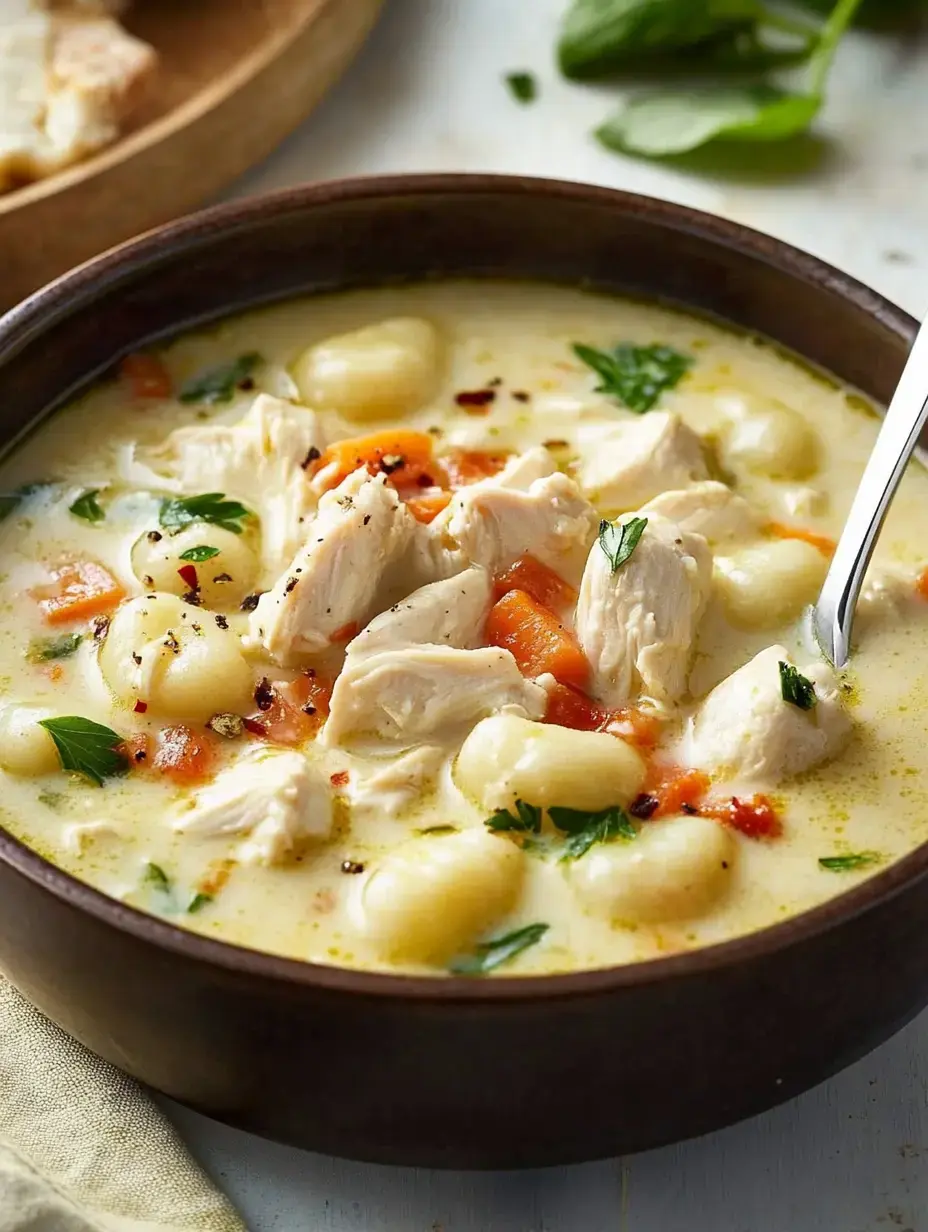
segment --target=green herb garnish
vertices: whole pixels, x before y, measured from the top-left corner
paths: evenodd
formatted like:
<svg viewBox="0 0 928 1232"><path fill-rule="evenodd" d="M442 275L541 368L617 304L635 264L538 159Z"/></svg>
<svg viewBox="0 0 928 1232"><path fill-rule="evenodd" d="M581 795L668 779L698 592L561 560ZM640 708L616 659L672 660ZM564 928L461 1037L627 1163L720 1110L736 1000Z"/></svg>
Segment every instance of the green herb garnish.
<svg viewBox="0 0 928 1232"><path fill-rule="evenodd" d="M178 395L179 400L185 404L201 402L212 404L230 401L238 384L248 379L253 371L263 361L259 353L251 352L240 356L235 360L209 369L183 384Z"/></svg>
<svg viewBox="0 0 928 1232"><path fill-rule="evenodd" d="M83 639L81 633L69 633L57 638L32 640L25 656L30 663L39 663L71 657L77 650Z"/></svg>
<svg viewBox="0 0 928 1232"><path fill-rule="evenodd" d="M123 747L123 737L109 728L88 719L76 715L38 721L49 732L57 748L62 770L79 773L102 787L104 778L123 773L127 767L127 760Z"/></svg>
<svg viewBox="0 0 928 1232"><path fill-rule="evenodd" d="M149 861L146 865L145 872L143 879L143 884L149 885L166 894L172 894L172 886L169 878L161 866Z"/></svg>
<svg viewBox="0 0 928 1232"><path fill-rule="evenodd" d="M534 923L478 945L473 955L458 959L451 964L450 971L454 974L472 976L483 975L515 957L526 949L538 942L548 930L549 926L545 923Z"/></svg>
<svg viewBox="0 0 928 1232"><path fill-rule="evenodd" d="M784 701L795 706L804 711L808 711L814 708L817 703L817 699L813 682L801 674L796 667L783 661L779 661L778 665L780 678L781 694Z"/></svg>
<svg viewBox="0 0 928 1232"><path fill-rule="evenodd" d="M599 544L610 563L613 575L629 559L637 546L648 523L648 518L634 517L622 524L601 520L599 530Z"/></svg>
<svg viewBox="0 0 928 1232"><path fill-rule="evenodd" d="M238 502L226 499L223 493L209 493L185 498L167 499L162 502L160 513L160 525L173 533L195 522L213 523L236 534L242 534L241 521L252 516L250 511Z"/></svg>
<svg viewBox="0 0 928 1232"><path fill-rule="evenodd" d="M201 892L196 892L186 908L187 914L196 914L209 904L213 902L213 896L209 894Z"/></svg>
<svg viewBox="0 0 928 1232"><path fill-rule="evenodd" d="M556 827L570 836L564 845L561 861L577 860L585 855L595 843L604 843L616 838L635 839L638 832L625 811L617 805L595 812L553 807L548 810L551 820Z"/></svg>
<svg viewBox="0 0 928 1232"><path fill-rule="evenodd" d="M644 414L655 406L663 393L675 387L693 363L692 358L664 345L640 346L623 343L608 351L577 343L572 346L574 354L601 378L594 391L611 395L629 410L637 414Z"/></svg>
<svg viewBox="0 0 928 1232"><path fill-rule="evenodd" d="M828 871L837 872L851 871L873 865L881 862L883 858L880 853L872 851L855 853L839 856L819 858L818 863L821 868Z"/></svg>
<svg viewBox="0 0 928 1232"><path fill-rule="evenodd" d="M505 80L511 94L519 103L526 104L532 102L536 99L538 92L537 79L532 73L524 72L513 72L506 75Z"/></svg>
<svg viewBox="0 0 928 1232"><path fill-rule="evenodd" d="M180 554L180 559L187 562L202 563L218 555L220 550L216 547L205 545L198 545L187 550Z"/></svg>
<svg viewBox="0 0 928 1232"><path fill-rule="evenodd" d="M91 523L97 523L105 520L105 513L96 499L100 489L93 489L83 492L69 507L69 511L75 516Z"/></svg>
<svg viewBox="0 0 928 1232"><path fill-rule="evenodd" d="M483 823L492 831L497 832L525 832L537 834L541 832L542 816L542 809L518 799L515 802L515 816L511 811L504 809L499 809Z"/></svg>

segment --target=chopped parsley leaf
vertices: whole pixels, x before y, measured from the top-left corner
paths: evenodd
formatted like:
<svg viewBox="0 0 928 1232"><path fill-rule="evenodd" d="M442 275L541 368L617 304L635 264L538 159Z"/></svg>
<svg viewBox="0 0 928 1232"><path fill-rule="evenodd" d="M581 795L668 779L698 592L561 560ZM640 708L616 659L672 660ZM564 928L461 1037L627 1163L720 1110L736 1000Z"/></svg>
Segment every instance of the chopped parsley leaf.
<svg viewBox="0 0 928 1232"><path fill-rule="evenodd" d="M554 807L549 809L549 815L556 828L569 835L564 845L561 862L579 859L588 852L593 845L619 838L629 840L637 838L637 830L624 810L618 805L596 812Z"/></svg>
<svg viewBox="0 0 928 1232"><path fill-rule="evenodd" d="M38 721L49 732L57 749L62 770L79 773L101 787L105 778L123 773L127 767L123 737L109 728L93 721L79 716L65 716Z"/></svg>
<svg viewBox="0 0 928 1232"><path fill-rule="evenodd" d="M450 970L453 974L475 976L486 974L502 964L509 961L540 940L548 930L549 925L545 923L533 923L497 938L477 945L473 954L456 960L450 965Z"/></svg>
<svg viewBox="0 0 928 1232"><path fill-rule="evenodd" d="M542 816L542 809L518 799L515 802L515 816L511 811L504 809L499 809L489 818L484 823L489 830L496 832L525 832L537 834L541 832Z"/></svg>
<svg viewBox="0 0 928 1232"><path fill-rule="evenodd" d="M231 400L237 385L248 378L256 367L263 361L259 353L251 352L240 356L235 360L211 368L184 383L179 391L178 398L184 404L203 402L209 404L214 404Z"/></svg>
<svg viewBox="0 0 928 1232"><path fill-rule="evenodd" d="M631 556L637 546L648 523L648 518L633 517L624 523L615 523L604 520L600 521L599 534L599 544L610 563L612 573L616 572Z"/></svg>
<svg viewBox="0 0 928 1232"><path fill-rule="evenodd" d="M198 545L187 550L180 554L179 560L187 561L197 563L202 563L218 555L220 550L215 547L207 545Z"/></svg>
<svg viewBox="0 0 928 1232"><path fill-rule="evenodd" d="M817 703L813 682L801 674L796 667L783 661L778 661L780 679L781 695L784 701L804 711L808 711L814 708Z"/></svg>
<svg viewBox="0 0 928 1232"><path fill-rule="evenodd" d="M509 72L504 79L514 99L520 103L527 104L536 100L538 93L538 84L535 75L526 71Z"/></svg>
<svg viewBox="0 0 928 1232"><path fill-rule="evenodd" d="M629 410L637 414L644 414L655 406L663 393L674 388L692 365L693 359L667 346L659 345L641 347L625 343L617 345L610 353L579 343L573 345L574 354L600 377L601 382L594 390L611 395Z"/></svg>
<svg viewBox="0 0 928 1232"><path fill-rule="evenodd" d="M871 866L881 862L883 857L876 851L865 851L845 855L819 858L818 863L821 868L828 871L837 872L851 871Z"/></svg>
<svg viewBox="0 0 928 1232"><path fill-rule="evenodd" d="M162 502L159 521L162 527L172 532L176 532L195 522L202 522L215 524L236 534L242 534L241 521L252 516L250 511L238 502L226 499L223 493L209 493L179 499L169 498Z"/></svg>
<svg viewBox="0 0 928 1232"><path fill-rule="evenodd" d="M77 650L82 640L82 634L74 632L55 638L32 640L25 656L30 663L41 663L71 657Z"/></svg>
<svg viewBox="0 0 928 1232"><path fill-rule="evenodd" d="M69 507L69 512L75 516L91 523L98 523L105 520L105 513L96 499L100 489L91 489L83 492Z"/></svg>

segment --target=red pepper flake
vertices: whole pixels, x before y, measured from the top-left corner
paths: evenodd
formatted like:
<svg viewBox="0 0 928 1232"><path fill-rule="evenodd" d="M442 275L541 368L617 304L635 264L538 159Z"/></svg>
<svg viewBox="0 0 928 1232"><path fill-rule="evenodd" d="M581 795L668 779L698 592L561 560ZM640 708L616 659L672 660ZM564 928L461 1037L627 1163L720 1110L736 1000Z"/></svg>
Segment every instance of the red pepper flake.
<svg viewBox="0 0 928 1232"><path fill-rule="evenodd" d="M193 591L198 590L198 577L195 565L191 564L186 564L177 570L178 574L188 587Z"/></svg>
<svg viewBox="0 0 928 1232"><path fill-rule="evenodd" d="M242 719L242 723L245 730L254 735L265 737L267 733L266 725L256 720L247 717Z"/></svg>
<svg viewBox="0 0 928 1232"><path fill-rule="evenodd" d="M342 771L331 774L330 778L330 782L333 787L343 787L347 785L349 781L349 775L348 771Z"/></svg>
<svg viewBox="0 0 928 1232"><path fill-rule="evenodd" d="M143 714L147 712L148 707L148 703L140 699L134 703L134 712L136 713Z"/></svg>
<svg viewBox="0 0 928 1232"><path fill-rule="evenodd" d="M455 403L472 414L487 414L490 406L496 399L496 389L486 388L481 390L467 391L462 391L455 395Z"/></svg>

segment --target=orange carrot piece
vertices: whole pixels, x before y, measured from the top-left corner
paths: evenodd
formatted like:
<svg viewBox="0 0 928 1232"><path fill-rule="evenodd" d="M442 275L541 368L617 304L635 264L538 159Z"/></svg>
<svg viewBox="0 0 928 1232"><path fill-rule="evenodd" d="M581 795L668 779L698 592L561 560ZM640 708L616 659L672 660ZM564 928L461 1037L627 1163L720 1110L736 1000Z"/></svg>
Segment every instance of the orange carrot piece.
<svg viewBox="0 0 928 1232"><path fill-rule="evenodd" d="M147 733L141 732L128 737L123 743L122 747L131 768L144 769L150 764L151 754L151 739Z"/></svg>
<svg viewBox="0 0 928 1232"><path fill-rule="evenodd" d="M599 731L609 720L610 715L585 694L578 690L559 683L549 691L544 722L581 731Z"/></svg>
<svg viewBox="0 0 928 1232"><path fill-rule="evenodd" d="M499 599L510 590L522 590L544 606L553 609L570 605L576 601L576 591L553 570L532 556L527 554L518 559L494 579L495 598Z"/></svg>
<svg viewBox="0 0 928 1232"><path fill-rule="evenodd" d="M454 450L441 456L439 460L447 475L451 489L457 489L493 475L503 469L509 459L509 455L476 451Z"/></svg>
<svg viewBox="0 0 928 1232"><path fill-rule="evenodd" d="M272 685L272 699L270 707L251 717L260 728L261 737L277 744L295 746L303 744L316 734L328 714L332 688L332 682L315 674L305 673L291 682L277 682Z"/></svg>
<svg viewBox="0 0 928 1232"><path fill-rule="evenodd" d="M33 589L31 595L39 601L40 608L47 622L54 625L68 623L110 611L125 597L124 589L105 567L92 560L78 560L62 565L53 572L51 584Z"/></svg>
<svg viewBox="0 0 928 1232"><path fill-rule="evenodd" d="M723 802L709 802L701 806L699 810L700 814L711 817L749 837L758 839L779 837L782 832L782 822L774 806L766 795L755 795L746 800L734 796Z"/></svg>
<svg viewBox="0 0 928 1232"><path fill-rule="evenodd" d="M643 711L636 707L623 707L609 715L602 729L625 740L643 750L652 750L659 740L663 726L662 721L654 715Z"/></svg>
<svg viewBox="0 0 928 1232"><path fill-rule="evenodd" d="M438 514L450 503L452 496L451 492L435 488L405 498L406 506L417 522L424 524L431 523Z"/></svg>
<svg viewBox="0 0 928 1232"><path fill-rule="evenodd" d="M382 473L387 475L387 480L394 488L444 486L444 473L433 460L433 438L428 434L402 429L393 429L336 442L327 448L310 469L313 474L324 473L326 489L334 487L355 470L365 465L372 474Z"/></svg>
<svg viewBox="0 0 928 1232"><path fill-rule="evenodd" d="M206 871L196 884L196 889L199 893L211 896L215 896L227 883L236 865L236 860L229 858L212 861L207 867Z"/></svg>
<svg viewBox="0 0 928 1232"><path fill-rule="evenodd" d="M360 633L362 627L358 622L354 621L346 624L335 631L330 636L330 642L335 644L346 643L352 640Z"/></svg>
<svg viewBox="0 0 928 1232"><path fill-rule="evenodd" d="M203 782L213 774L215 763L215 747L205 736L197 734L184 724L162 729L158 736L158 746L151 763L153 768L180 784L186 785Z"/></svg>
<svg viewBox="0 0 928 1232"><path fill-rule="evenodd" d="M140 400L155 400L171 398L173 391L170 375L162 361L157 355L149 352L138 352L126 355L119 365L119 376L128 384L133 398Z"/></svg>
<svg viewBox="0 0 928 1232"><path fill-rule="evenodd" d="M657 801L657 806L647 815L657 818L696 809L699 803L708 791L710 784L708 776L699 771L676 767L655 767L652 771L652 782L646 788L646 794Z"/></svg>
<svg viewBox="0 0 928 1232"><path fill-rule="evenodd" d="M923 599L928 600L928 567L919 574L916 583L916 593Z"/></svg>
<svg viewBox="0 0 928 1232"><path fill-rule="evenodd" d="M590 665L571 632L564 627L552 612L522 590L511 590L494 604L487 621L486 635L489 644L509 649L523 674L533 677L549 671L560 683L582 688L589 678Z"/></svg>
<svg viewBox="0 0 928 1232"><path fill-rule="evenodd" d="M771 522L766 525L766 530L775 537L783 539L796 539L807 543L815 547L824 554L830 556L834 554L837 544L833 538L804 529L791 526L777 522Z"/></svg>

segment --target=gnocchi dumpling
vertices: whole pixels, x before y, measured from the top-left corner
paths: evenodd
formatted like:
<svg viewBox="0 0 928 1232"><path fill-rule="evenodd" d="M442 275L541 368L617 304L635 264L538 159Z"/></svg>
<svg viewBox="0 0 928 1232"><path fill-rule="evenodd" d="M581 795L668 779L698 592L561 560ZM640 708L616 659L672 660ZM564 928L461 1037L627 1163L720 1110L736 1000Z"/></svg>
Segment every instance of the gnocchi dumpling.
<svg viewBox="0 0 928 1232"><path fill-rule="evenodd" d="M731 887L738 848L734 834L715 821L697 816L685 816L647 823L636 840L597 846L570 867L570 880L576 894L590 910L617 923L656 923L700 916L722 900Z"/></svg>
<svg viewBox="0 0 928 1232"><path fill-rule="evenodd" d="M216 525L194 522L173 535L155 530L142 535L132 548L132 568L142 585L158 591L181 595L191 590L190 568L194 568L199 596L206 606L221 608L235 606L253 589L257 574L257 559L252 548L243 536ZM188 577L181 575L182 568Z"/></svg>
<svg viewBox="0 0 928 1232"><path fill-rule="evenodd" d="M815 601L827 571L828 560L819 549L800 539L770 540L727 556L716 556L714 563L714 584L727 614L733 623L741 627L756 629L772 628L797 618L805 606Z"/></svg>
<svg viewBox="0 0 928 1232"><path fill-rule="evenodd" d="M46 709L27 705L9 705L0 710L0 767L10 773L22 776L36 776L52 772L60 768L57 750L49 732L39 724L43 720L52 717L52 712Z"/></svg>
<svg viewBox="0 0 928 1232"><path fill-rule="evenodd" d="M356 925L383 958L437 964L468 948L514 906L520 890L526 857L516 845L479 827L450 835L420 836L392 851L360 887L353 907Z"/></svg>
<svg viewBox="0 0 928 1232"><path fill-rule="evenodd" d="M424 319L399 317L328 339L307 349L293 366L293 376L304 402L315 409L333 410L350 419L364 420L403 415L416 411L435 394L441 373L441 346L438 330Z"/></svg>
<svg viewBox="0 0 928 1232"><path fill-rule="evenodd" d="M594 811L616 804L626 805L641 789L646 771L640 755L629 745L614 736L597 732L584 732L528 720L514 715L500 714L481 720L466 739L458 757L454 773L456 785L487 809L508 808L518 798L541 807L560 806Z"/></svg>
<svg viewBox="0 0 928 1232"><path fill-rule="evenodd" d="M216 712L241 711L248 705L253 688L252 674L242 653L239 637L216 621L216 614L204 608L194 607L169 594L159 593L136 598L122 605L114 615L99 654L99 664L105 682L118 699L130 707L142 700L152 713L180 720L203 722Z"/></svg>
<svg viewBox="0 0 928 1232"><path fill-rule="evenodd" d="M760 410L746 408L734 418L721 437L721 459L724 465L736 470L742 468L778 479L804 479L815 473L819 465L821 446L819 435L799 413L785 406L773 405Z"/></svg>

